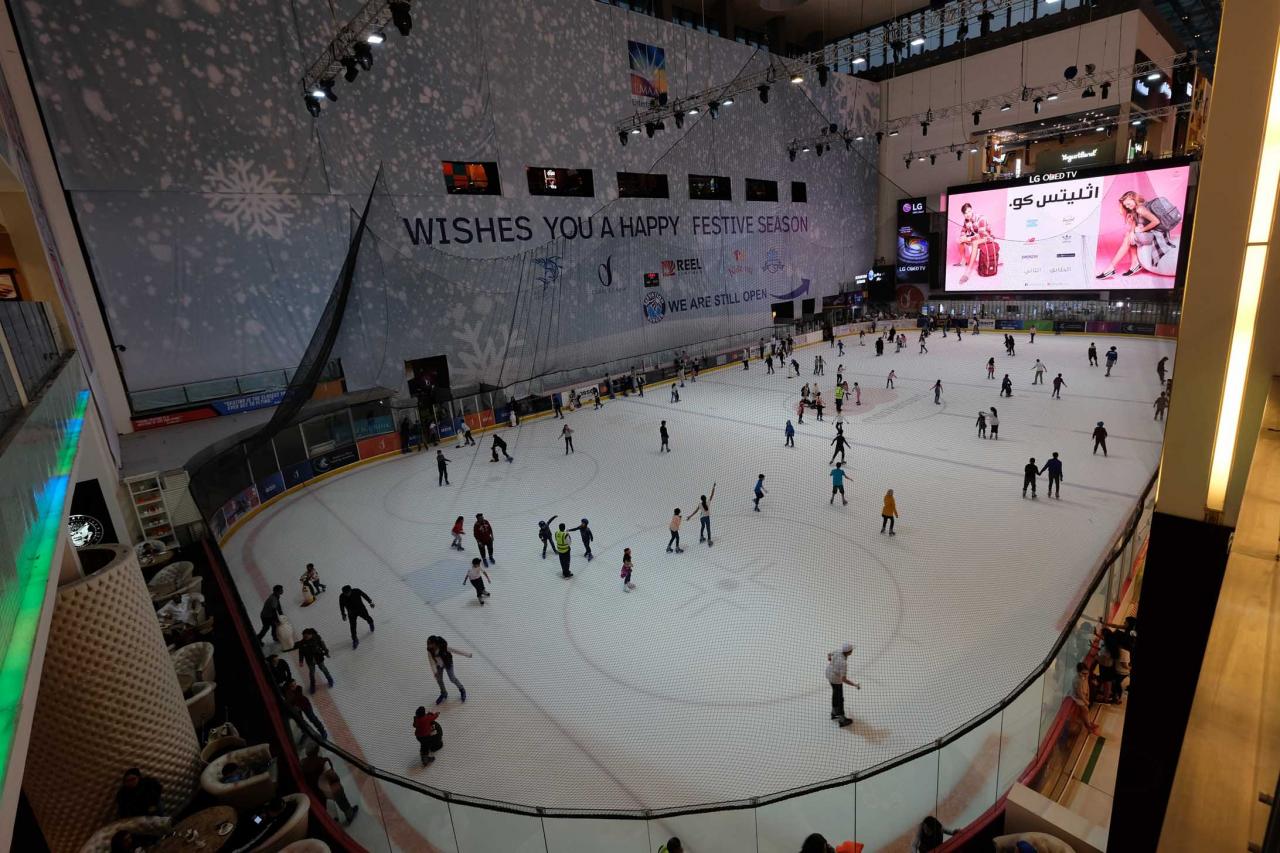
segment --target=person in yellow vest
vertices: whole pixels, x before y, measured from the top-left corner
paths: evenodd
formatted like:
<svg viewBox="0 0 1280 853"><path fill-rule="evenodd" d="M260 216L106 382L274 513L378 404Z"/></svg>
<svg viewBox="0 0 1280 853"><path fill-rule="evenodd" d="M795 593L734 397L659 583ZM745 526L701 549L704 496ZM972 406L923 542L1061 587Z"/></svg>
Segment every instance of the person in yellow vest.
<svg viewBox="0 0 1280 853"><path fill-rule="evenodd" d="M895 519L898 514L893 490L889 489L885 495L882 510L882 524L881 533L886 533L886 525L890 536L895 535L894 530Z"/></svg>
<svg viewBox="0 0 1280 853"><path fill-rule="evenodd" d="M842 384L836 384L834 391L834 397L836 410L838 414L842 412L842 407L845 394L845 390Z"/></svg>
<svg viewBox="0 0 1280 853"><path fill-rule="evenodd" d="M553 536L553 547L559 560L562 571L562 576L570 579L573 575L570 569L571 552L570 554L571 540L565 524L561 522Z"/></svg>

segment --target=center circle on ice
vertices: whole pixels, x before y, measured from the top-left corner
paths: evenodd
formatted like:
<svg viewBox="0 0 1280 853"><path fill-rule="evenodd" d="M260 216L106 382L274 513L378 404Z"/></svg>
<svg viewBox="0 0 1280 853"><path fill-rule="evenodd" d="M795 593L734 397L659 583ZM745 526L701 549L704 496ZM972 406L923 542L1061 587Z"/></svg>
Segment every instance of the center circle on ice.
<svg viewBox="0 0 1280 853"><path fill-rule="evenodd" d="M566 581L565 632L571 647L593 670L625 688L673 703L740 708L796 699L824 702L823 651L797 661L796 648L834 649L848 639L858 647L850 668L851 677L875 664L892 646L902 618L901 591L887 566L849 534L844 515L837 522L748 512L713 516L714 547L699 543L696 523L681 529L684 554L665 554L666 525L660 525L638 532L627 541L635 556L635 591L623 592L619 572L621 547L599 552L591 564L575 564L576 579ZM819 536L837 559L807 566L796 561L795 537Z"/></svg>

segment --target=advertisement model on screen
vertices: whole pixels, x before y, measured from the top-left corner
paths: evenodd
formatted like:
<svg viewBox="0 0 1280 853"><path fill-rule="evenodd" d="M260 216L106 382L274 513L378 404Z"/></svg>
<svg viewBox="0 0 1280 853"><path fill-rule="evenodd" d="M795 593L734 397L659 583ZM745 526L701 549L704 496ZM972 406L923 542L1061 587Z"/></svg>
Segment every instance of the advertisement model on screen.
<svg viewBox="0 0 1280 853"><path fill-rule="evenodd" d="M948 191L948 216L945 255L945 288L950 291L1050 291L1174 289L1184 247L1183 224L1186 213L1190 165L1184 161L1160 167L1112 167L1094 170L1068 170L1042 175L1031 175L1014 182L953 188Z"/></svg>

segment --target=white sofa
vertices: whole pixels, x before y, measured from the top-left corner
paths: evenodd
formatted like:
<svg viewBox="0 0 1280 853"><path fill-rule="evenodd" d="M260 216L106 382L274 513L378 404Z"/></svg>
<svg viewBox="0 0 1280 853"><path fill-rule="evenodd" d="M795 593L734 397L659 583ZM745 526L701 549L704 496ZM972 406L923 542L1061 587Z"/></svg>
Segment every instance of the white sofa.
<svg viewBox="0 0 1280 853"><path fill-rule="evenodd" d="M253 809L274 798L277 788L277 765L271 755L269 744L261 744L227 752L210 762L201 775L201 788L220 802L241 809ZM266 770L248 778L228 783L222 781L222 770L229 763L244 764L266 764Z"/></svg>
<svg viewBox="0 0 1280 853"><path fill-rule="evenodd" d="M216 682L216 675L213 656L214 648L211 643L200 642L187 645L173 652L171 656L180 684L184 690L197 681Z"/></svg>
<svg viewBox="0 0 1280 853"><path fill-rule="evenodd" d="M161 568L148 583L148 590L151 595L153 604L158 605L177 595L188 593L202 593L202 578L193 575L194 565L188 561L179 561Z"/></svg>
<svg viewBox="0 0 1280 853"><path fill-rule="evenodd" d="M310 801L307 795L298 793L289 795L283 798L286 804L293 807L288 822L271 836L252 848L251 853L276 853L306 838L309 826Z"/></svg>
<svg viewBox="0 0 1280 853"><path fill-rule="evenodd" d="M79 853L110 853L112 837L119 831L126 830L151 835L159 835L168 831L171 823L170 818L161 816L145 816L118 820L104 826L95 832L82 846Z"/></svg>
<svg viewBox="0 0 1280 853"><path fill-rule="evenodd" d="M195 681L191 686L186 704L194 726L197 730L201 729L213 716L216 711L215 692L217 684L210 682Z"/></svg>

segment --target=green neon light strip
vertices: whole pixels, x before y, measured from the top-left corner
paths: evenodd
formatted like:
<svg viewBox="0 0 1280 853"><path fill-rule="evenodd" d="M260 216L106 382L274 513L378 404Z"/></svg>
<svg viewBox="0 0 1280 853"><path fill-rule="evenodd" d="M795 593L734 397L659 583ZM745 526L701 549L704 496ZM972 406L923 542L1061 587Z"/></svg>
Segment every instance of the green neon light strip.
<svg viewBox="0 0 1280 853"><path fill-rule="evenodd" d="M23 695L54 556L59 539L64 536L63 510L89 399L88 389L77 392L72 414L65 424L62 438L48 479L36 494L37 516L24 538L17 556L17 612L12 634L0 665L0 788L8 775L16 723L22 703Z"/></svg>

